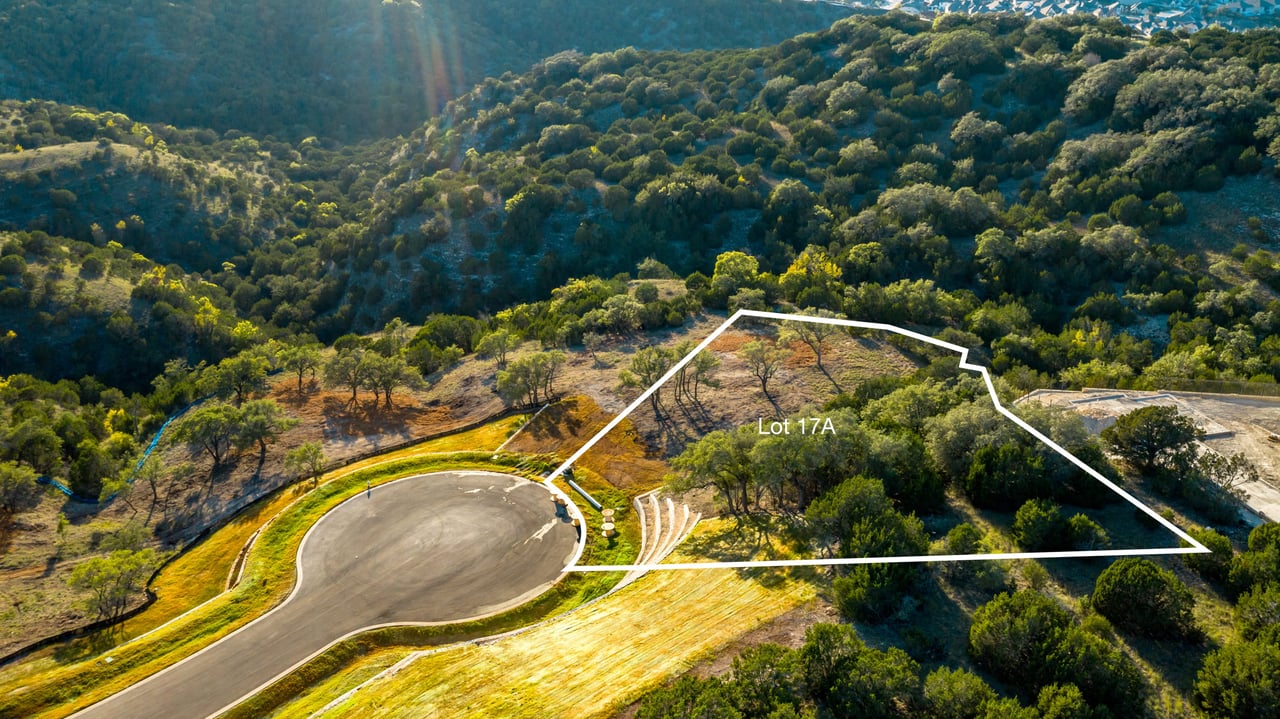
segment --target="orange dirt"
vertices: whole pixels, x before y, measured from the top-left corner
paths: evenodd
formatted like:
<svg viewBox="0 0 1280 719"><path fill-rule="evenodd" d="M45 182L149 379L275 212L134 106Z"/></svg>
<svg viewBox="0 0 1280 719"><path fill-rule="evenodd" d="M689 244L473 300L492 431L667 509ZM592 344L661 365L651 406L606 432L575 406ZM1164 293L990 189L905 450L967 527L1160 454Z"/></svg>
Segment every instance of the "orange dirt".
<svg viewBox="0 0 1280 719"><path fill-rule="evenodd" d="M744 345L749 342L758 338L752 334L731 329L726 331L708 346L708 350L719 353L726 353L737 352Z"/></svg>
<svg viewBox="0 0 1280 719"><path fill-rule="evenodd" d="M792 353L784 360L784 366L791 369L816 366L816 356L811 347L802 341L796 340L786 345L780 345L787 349ZM828 354L823 361L830 361L830 357Z"/></svg>
<svg viewBox="0 0 1280 719"><path fill-rule="evenodd" d="M534 453L551 452L566 458L576 451L609 422L617 414L601 409L590 397L580 396L571 398L550 407L522 429L506 447L513 451ZM667 471L665 463L648 456L629 420L625 420L585 454L579 463L604 477L613 486L624 489L642 491L658 485Z"/></svg>

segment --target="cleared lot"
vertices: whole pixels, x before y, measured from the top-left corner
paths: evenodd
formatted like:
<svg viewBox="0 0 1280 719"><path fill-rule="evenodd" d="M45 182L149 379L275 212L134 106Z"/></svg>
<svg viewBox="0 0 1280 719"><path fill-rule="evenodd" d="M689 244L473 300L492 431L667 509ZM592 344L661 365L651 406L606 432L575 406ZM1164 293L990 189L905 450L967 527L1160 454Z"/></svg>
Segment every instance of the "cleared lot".
<svg viewBox="0 0 1280 719"><path fill-rule="evenodd" d="M1241 485L1248 496L1248 506L1263 519L1280 522L1280 443L1268 440L1270 434L1280 434L1280 399L1237 395L1168 391L1149 392L1130 390L1088 389L1081 391L1038 390L1019 399L1015 404L1031 401L1068 408L1082 415L1089 429L1096 434L1113 424L1117 417L1145 406L1160 405L1177 407L1179 413L1192 419L1206 434L1204 445L1223 454L1243 453L1258 469L1262 481Z"/></svg>

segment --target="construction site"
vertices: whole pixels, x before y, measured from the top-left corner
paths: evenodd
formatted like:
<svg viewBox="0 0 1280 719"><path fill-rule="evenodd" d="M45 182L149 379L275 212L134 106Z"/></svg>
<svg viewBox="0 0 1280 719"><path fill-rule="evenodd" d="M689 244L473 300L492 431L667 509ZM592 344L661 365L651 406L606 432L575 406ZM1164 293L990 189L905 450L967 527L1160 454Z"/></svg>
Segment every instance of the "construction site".
<svg viewBox="0 0 1280 719"><path fill-rule="evenodd" d="M1183 416L1190 418L1204 434L1200 442L1204 447L1225 455L1241 453L1253 463L1260 476L1259 481L1242 484L1248 508L1254 514L1245 518L1251 524L1280 520L1280 399L1245 395L1168 391L1149 391L1086 388L1080 391L1038 389L1015 401L1015 405L1033 401L1048 405L1064 407L1080 414L1091 432L1098 434L1115 423L1118 417L1146 406L1172 406Z"/></svg>

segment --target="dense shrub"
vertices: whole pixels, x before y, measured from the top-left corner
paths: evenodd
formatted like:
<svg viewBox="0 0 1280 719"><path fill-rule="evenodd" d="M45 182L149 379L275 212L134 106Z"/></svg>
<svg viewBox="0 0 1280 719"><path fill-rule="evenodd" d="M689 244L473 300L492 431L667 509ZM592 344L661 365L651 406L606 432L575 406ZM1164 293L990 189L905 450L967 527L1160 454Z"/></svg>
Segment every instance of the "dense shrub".
<svg viewBox="0 0 1280 719"><path fill-rule="evenodd" d="M1194 685L1194 699L1198 708L1210 719L1266 719L1280 714L1280 643L1259 641L1231 644L1208 655Z"/></svg>
<svg viewBox="0 0 1280 719"><path fill-rule="evenodd" d="M1181 555L1185 565L1211 582L1224 582L1228 577L1234 552L1229 539L1224 535L1210 528L1193 528L1187 531L1194 538L1211 551L1206 554L1191 554Z"/></svg>
<svg viewBox="0 0 1280 719"><path fill-rule="evenodd" d="M1013 527L1014 538L1023 549L1034 551L1060 550L1070 546L1070 527L1067 521L1062 515L1059 507L1050 500L1034 499L1026 502L1017 510Z"/></svg>
<svg viewBox="0 0 1280 719"><path fill-rule="evenodd" d="M1239 597L1234 612L1235 623L1237 630L1243 638L1250 640L1272 628L1280 626L1280 584L1271 583L1264 585L1259 585Z"/></svg>
<svg viewBox="0 0 1280 719"><path fill-rule="evenodd" d="M1196 631L1192 615L1194 597L1184 584L1170 571L1142 558L1124 558L1113 563L1098 576L1092 598L1092 607L1119 628L1127 632L1144 636L1177 638L1193 636Z"/></svg>
<svg viewBox="0 0 1280 719"><path fill-rule="evenodd" d="M976 451L964 482L964 490L974 504L983 508L1013 510L1029 500L1048 495L1052 489L1045 474L1043 459L1034 450L1017 443L1006 443L996 446L983 446Z"/></svg>

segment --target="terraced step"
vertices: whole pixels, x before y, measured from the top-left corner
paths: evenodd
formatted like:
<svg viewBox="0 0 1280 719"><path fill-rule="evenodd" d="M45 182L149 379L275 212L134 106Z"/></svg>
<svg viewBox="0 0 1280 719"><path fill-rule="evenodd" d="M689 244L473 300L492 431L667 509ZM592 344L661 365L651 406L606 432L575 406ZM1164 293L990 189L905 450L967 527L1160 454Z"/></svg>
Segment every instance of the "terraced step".
<svg viewBox="0 0 1280 719"><path fill-rule="evenodd" d="M701 518L701 514L694 514L685 503L678 506L670 497L664 497L660 501L657 490L637 497L632 501L641 525L641 547L635 563L639 565L651 565L659 563L675 550L678 545L686 539ZM648 571L639 568L629 572L615 587L616 591L642 576Z"/></svg>

